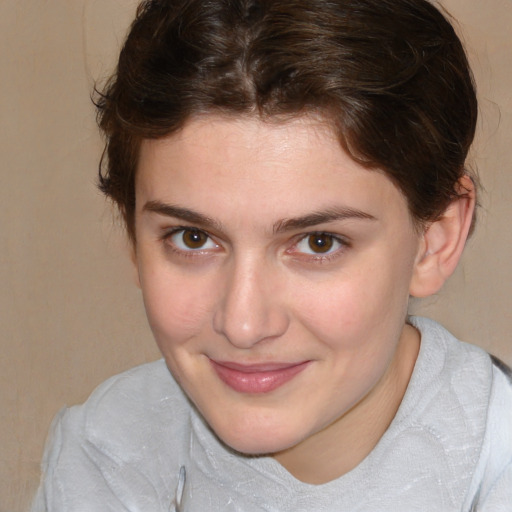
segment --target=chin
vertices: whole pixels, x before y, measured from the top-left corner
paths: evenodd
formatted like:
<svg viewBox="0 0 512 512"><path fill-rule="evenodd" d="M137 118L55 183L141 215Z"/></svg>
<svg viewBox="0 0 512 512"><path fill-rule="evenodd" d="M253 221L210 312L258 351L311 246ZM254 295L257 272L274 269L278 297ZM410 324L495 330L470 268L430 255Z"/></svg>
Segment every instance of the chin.
<svg viewBox="0 0 512 512"><path fill-rule="evenodd" d="M296 443L287 443L277 442L266 439L248 439L231 441L230 439L221 439L224 443L233 450L244 455L251 455L255 456L262 455L270 455L281 452L292 447Z"/></svg>
<svg viewBox="0 0 512 512"><path fill-rule="evenodd" d="M301 437L295 433L286 431L282 426L272 425L259 426L253 425L248 428L246 423L234 429L233 425L219 426L212 425L213 430L221 441L232 449L240 453L247 455L259 455L272 454L283 451L297 444L301 441Z"/></svg>

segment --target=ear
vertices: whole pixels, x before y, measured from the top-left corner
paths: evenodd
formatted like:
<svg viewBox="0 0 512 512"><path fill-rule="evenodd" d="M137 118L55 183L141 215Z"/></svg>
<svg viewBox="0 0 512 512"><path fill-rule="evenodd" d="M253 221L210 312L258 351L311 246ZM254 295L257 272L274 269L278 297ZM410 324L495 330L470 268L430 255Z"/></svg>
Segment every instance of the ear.
<svg viewBox="0 0 512 512"><path fill-rule="evenodd" d="M445 282L454 271L461 257L472 223L476 200L476 192L474 183L468 175L464 175L457 183L456 191L457 195L439 219L433 222L426 228L421 240L410 287L410 295L417 297L426 297L439 291Z"/></svg>

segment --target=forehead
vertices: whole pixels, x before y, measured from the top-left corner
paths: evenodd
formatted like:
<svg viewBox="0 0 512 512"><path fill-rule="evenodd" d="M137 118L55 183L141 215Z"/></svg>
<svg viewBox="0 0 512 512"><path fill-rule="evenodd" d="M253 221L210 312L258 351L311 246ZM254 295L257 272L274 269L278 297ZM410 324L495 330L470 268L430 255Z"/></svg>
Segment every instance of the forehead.
<svg viewBox="0 0 512 512"><path fill-rule="evenodd" d="M281 122L267 122L255 117L234 118L209 115L191 120L180 131L162 139L142 141L136 187L138 205L147 200L172 201L202 210L206 207L220 206L224 209L238 209L239 213L271 212L284 216L303 214L305 210L310 210L341 205L366 210L371 214L377 208L394 204L402 210L406 202L401 193L384 173L366 169L352 159L343 149L334 132L326 122L309 116L300 117Z"/></svg>
<svg viewBox="0 0 512 512"><path fill-rule="evenodd" d="M323 159L340 152L339 144L333 131L328 123L319 118L311 116L303 116L282 120L273 119L265 120L255 116L223 116L213 114L191 118L182 129L164 138L153 140L143 140L141 148L142 166L145 159L152 159L152 163L156 163L156 159L162 158L165 153L179 159L177 163L189 166L204 165L201 159L206 159L208 168L215 166L229 168L230 163L236 160L246 160L248 165L252 160L255 165L270 165L280 167L295 159L305 158L310 159L317 156Z"/></svg>

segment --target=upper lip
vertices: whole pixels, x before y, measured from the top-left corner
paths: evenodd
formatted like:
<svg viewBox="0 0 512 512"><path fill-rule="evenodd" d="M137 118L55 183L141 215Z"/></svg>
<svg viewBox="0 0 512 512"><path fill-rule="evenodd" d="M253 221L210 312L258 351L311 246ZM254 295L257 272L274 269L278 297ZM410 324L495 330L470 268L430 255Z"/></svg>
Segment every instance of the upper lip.
<svg viewBox="0 0 512 512"><path fill-rule="evenodd" d="M224 367L233 370L245 373L249 373L268 372L277 371L301 365L307 363L307 360L296 362L273 362L249 364L239 363L231 361L216 360L212 360L213 363Z"/></svg>

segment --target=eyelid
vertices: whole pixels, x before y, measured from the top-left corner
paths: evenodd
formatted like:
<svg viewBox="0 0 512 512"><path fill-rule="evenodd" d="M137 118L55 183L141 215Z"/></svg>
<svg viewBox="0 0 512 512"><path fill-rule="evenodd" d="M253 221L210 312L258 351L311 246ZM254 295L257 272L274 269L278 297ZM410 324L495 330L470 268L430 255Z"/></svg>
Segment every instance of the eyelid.
<svg viewBox="0 0 512 512"><path fill-rule="evenodd" d="M180 225L168 229L161 235L160 240L166 244L172 251L178 254L189 257L198 256L203 256L207 253L209 253L219 248L220 244L216 240L211 234L204 230L195 226ZM170 241L174 235L188 231L194 231L205 235L215 246L214 248L210 247L205 247L207 248L200 247L196 249L191 248L185 249L178 247L176 243Z"/></svg>

